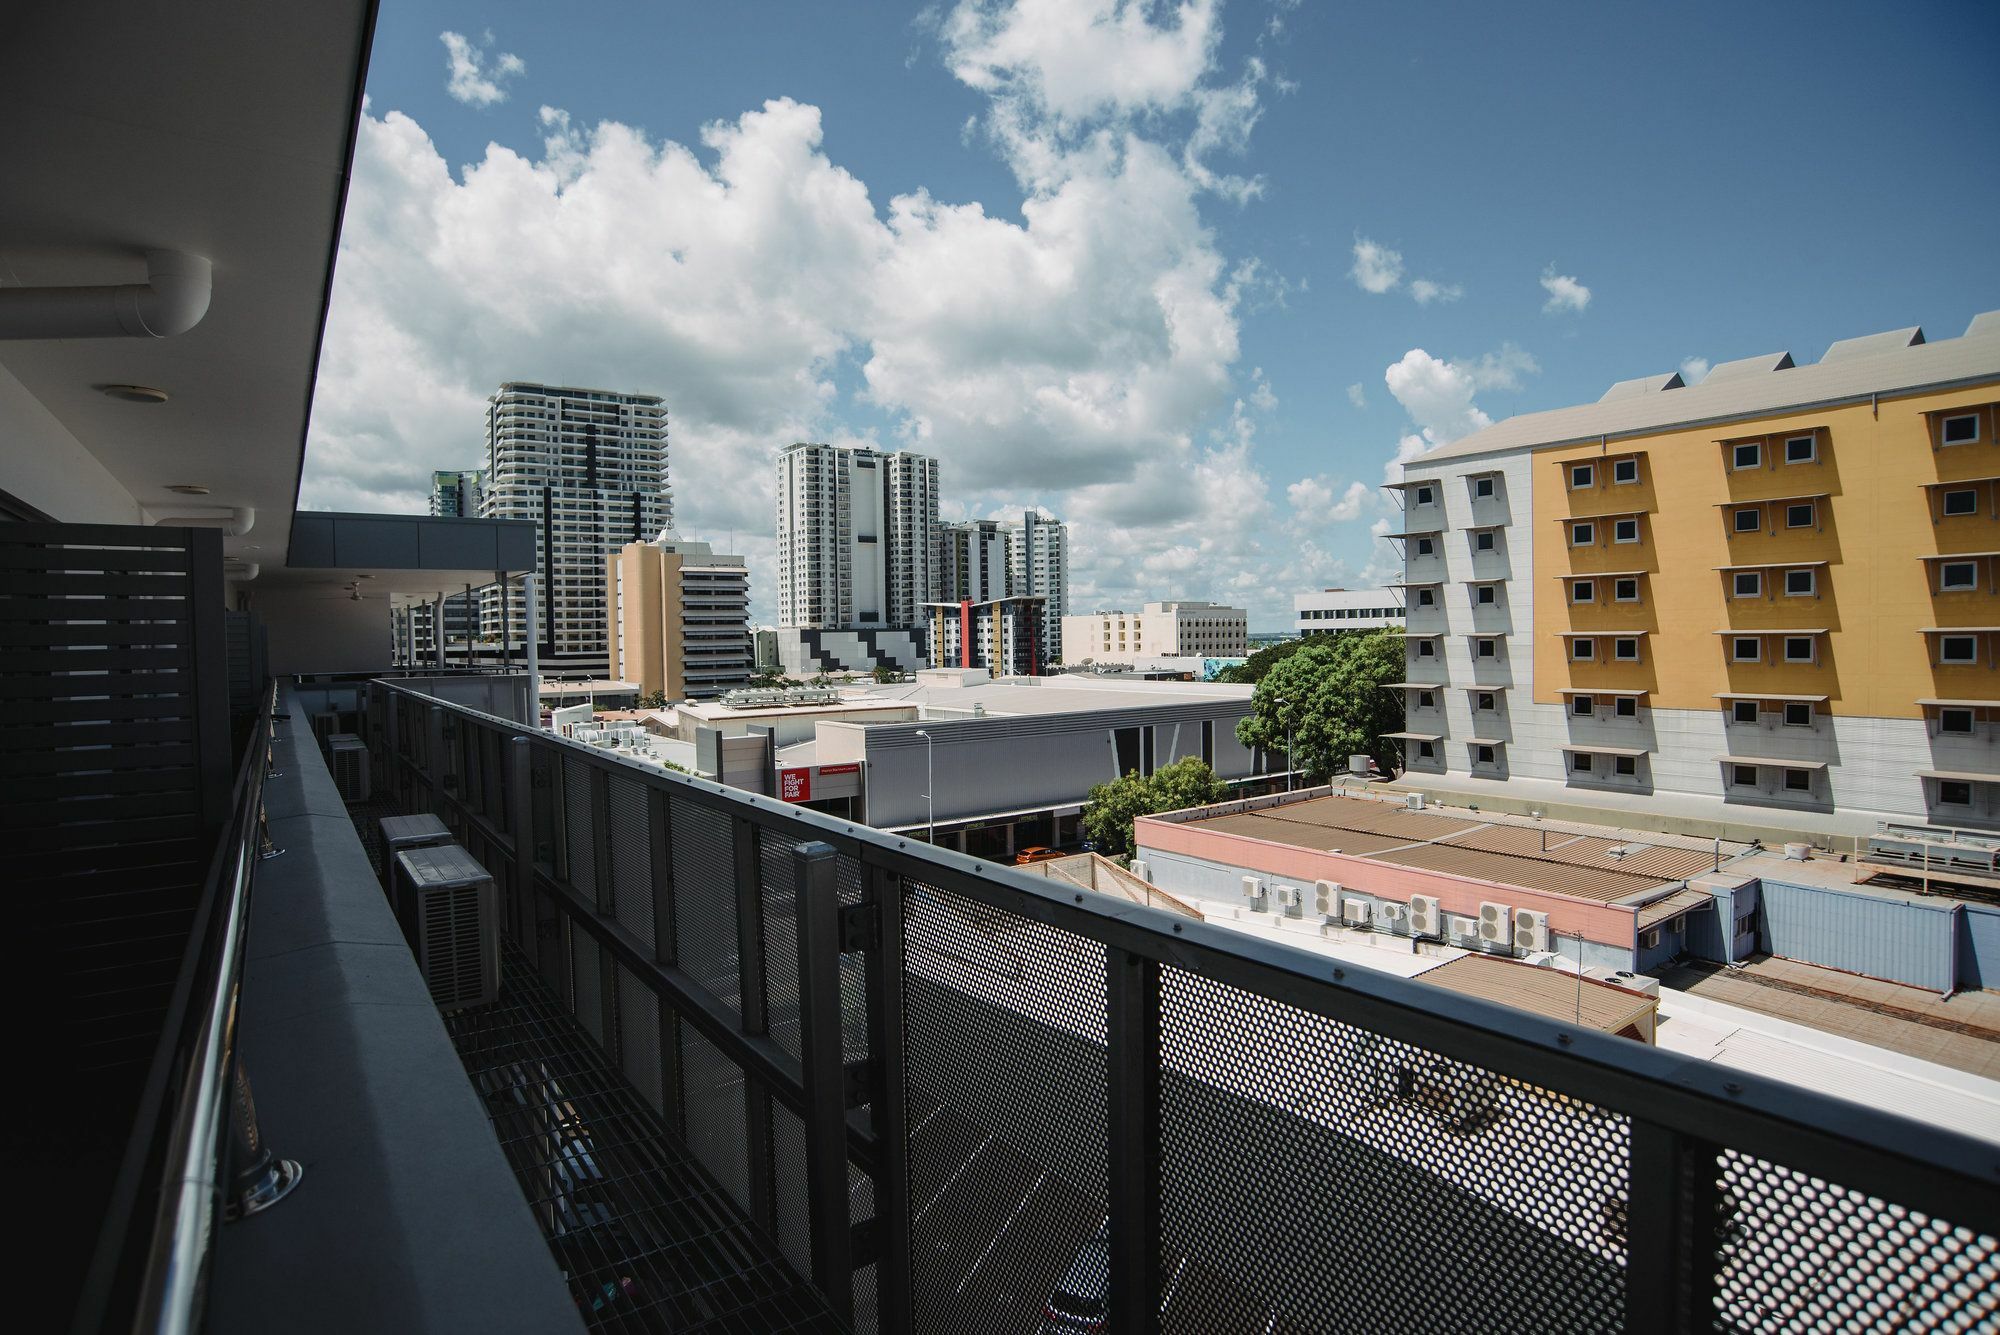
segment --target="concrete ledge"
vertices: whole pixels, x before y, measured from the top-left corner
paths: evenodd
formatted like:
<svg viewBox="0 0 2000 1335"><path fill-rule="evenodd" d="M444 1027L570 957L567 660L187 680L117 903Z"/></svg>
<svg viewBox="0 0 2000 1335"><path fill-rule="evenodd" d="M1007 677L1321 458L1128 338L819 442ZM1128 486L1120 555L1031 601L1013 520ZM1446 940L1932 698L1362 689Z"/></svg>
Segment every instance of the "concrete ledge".
<svg viewBox="0 0 2000 1335"><path fill-rule="evenodd" d="M262 1130L276 1151L305 1165L305 1179L292 1195L265 1214L219 1229L206 1326L211 1332L494 1331L581 1331L582 1322L448 1037L315 745L304 711L287 696L275 756L282 776L266 785L272 838L284 855L260 864L254 886L239 1045L252 1079Z"/></svg>

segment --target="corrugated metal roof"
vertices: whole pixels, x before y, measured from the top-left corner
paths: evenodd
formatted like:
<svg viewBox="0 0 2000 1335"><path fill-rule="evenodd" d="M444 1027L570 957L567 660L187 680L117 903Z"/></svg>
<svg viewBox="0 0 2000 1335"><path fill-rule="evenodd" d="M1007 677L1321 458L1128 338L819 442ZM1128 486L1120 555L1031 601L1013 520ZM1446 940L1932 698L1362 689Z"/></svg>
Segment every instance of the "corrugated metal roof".
<svg viewBox="0 0 2000 1335"><path fill-rule="evenodd" d="M1664 883L1658 876L1638 875L1534 857L1516 856L1448 843L1434 843L1377 852L1371 855L1386 862L1610 904Z"/></svg>
<svg viewBox="0 0 2000 1335"><path fill-rule="evenodd" d="M1459 993L1557 1019L1578 1023L1609 1033L1617 1033L1654 1013L1657 1003L1650 997L1576 974L1529 965L1480 954L1468 954L1417 975L1419 981Z"/></svg>
<svg viewBox="0 0 2000 1335"><path fill-rule="evenodd" d="M1876 355L1881 353L1925 344L1925 337L1921 327L1911 327L1840 340L1832 344L1820 361L1824 363Z"/></svg>
<svg viewBox="0 0 2000 1335"><path fill-rule="evenodd" d="M1661 431L1671 428L1737 420L1932 385L1971 383L2000 377L2000 311L1977 316L1964 337L1912 346L1883 346L1880 335L1845 342L1868 346L1815 365L1796 366L1779 374L1729 376L1666 392L1647 392L1543 412L1518 415L1423 455L1416 463L1425 464L1510 450Z"/></svg>
<svg viewBox="0 0 2000 1335"><path fill-rule="evenodd" d="M1684 387L1684 382L1677 371L1616 382L1601 395L1599 402L1604 402L1635 397Z"/></svg>
<svg viewBox="0 0 2000 1335"><path fill-rule="evenodd" d="M1714 902L1712 895L1706 891L1689 888L1680 890L1640 908L1637 917L1637 929L1642 931L1681 916L1690 911L1712 906Z"/></svg>
<svg viewBox="0 0 2000 1335"><path fill-rule="evenodd" d="M1771 373L1792 368L1795 364L1790 352L1778 352L1730 361L1714 365L1699 383L1706 385Z"/></svg>
<svg viewBox="0 0 2000 1335"><path fill-rule="evenodd" d="M1294 847L1324 851L1336 850L1352 854L1369 854L1409 842L1408 837L1277 820L1262 812L1244 812L1188 823L1202 829L1266 840Z"/></svg>

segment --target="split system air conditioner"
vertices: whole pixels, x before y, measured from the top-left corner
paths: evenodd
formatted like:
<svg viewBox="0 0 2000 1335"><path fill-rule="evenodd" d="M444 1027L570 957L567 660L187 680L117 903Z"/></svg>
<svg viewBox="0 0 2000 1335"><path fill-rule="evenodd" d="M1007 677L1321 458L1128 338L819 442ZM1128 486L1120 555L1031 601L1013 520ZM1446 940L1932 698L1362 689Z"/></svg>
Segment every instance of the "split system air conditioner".
<svg viewBox="0 0 2000 1335"><path fill-rule="evenodd" d="M1548 913L1536 910L1516 910L1513 920L1512 944L1515 950L1524 955L1548 952L1549 946Z"/></svg>
<svg viewBox="0 0 2000 1335"><path fill-rule="evenodd" d="M1301 893L1296 886L1280 884L1274 887L1277 909L1287 916L1299 916L1301 905Z"/></svg>
<svg viewBox="0 0 2000 1335"><path fill-rule="evenodd" d="M499 982L499 943L497 897L492 876L459 845L449 844L403 850L394 857L392 904L435 1003L443 1012L496 1001Z"/></svg>
<svg viewBox="0 0 2000 1335"><path fill-rule="evenodd" d="M1371 906L1368 900L1350 897L1345 900L1342 906L1342 921L1356 927L1367 927L1371 919Z"/></svg>
<svg viewBox="0 0 2000 1335"><path fill-rule="evenodd" d="M1438 901L1434 896L1412 895L1409 904L1410 931L1412 935L1422 937L1438 935L1440 918Z"/></svg>
<svg viewBox="0 0 2000 1335"><path fill-rule="evenodd" d="M1477 937L1483 945L1511 946L1512 910L1509 906L1495 902L1481 902L1477 922Z"/></svg>
<svg viewBox="0 0 2000 1335"><path fill-rule="evenodd" d="M429 812L380 818L379 827L384 850L382 873L386 882L394 870L396 855L407 849L451 844L455 841L450 831L438 817Z"/></svg>
<svg viewBox="0 0 2000 1335"><path fill-rule="evenodd" d="M1391 902L1380 905L1380 915L1385 926L1392 930L1402 930L1406 921L1410 915L1403 905Z"/></svg>
<svg viewBox="0 0 2000 1335"><path fill-rule="evenodd" d="M1340 883L1328 880L1320 880L1315 883L1315 911L1324 918L1340 914L1342 910Z"/></svg>
<svg viewBox="0 0 2000 1335"><path fill-rule="evenodd" d="M1248 904L1253 908L1260 908L1265 898L1264 885L1260 877L1246 875L1241 878L1242 892Z"/></svg>
<svg viewBox="0 0 2000 1335"><path fill-rule="evenodd" d="M371 793L371 776L368 751L364 742L354 734L332 734L328 740L328 760L336 786L344 802L357 803L369 800Z"/></svg>

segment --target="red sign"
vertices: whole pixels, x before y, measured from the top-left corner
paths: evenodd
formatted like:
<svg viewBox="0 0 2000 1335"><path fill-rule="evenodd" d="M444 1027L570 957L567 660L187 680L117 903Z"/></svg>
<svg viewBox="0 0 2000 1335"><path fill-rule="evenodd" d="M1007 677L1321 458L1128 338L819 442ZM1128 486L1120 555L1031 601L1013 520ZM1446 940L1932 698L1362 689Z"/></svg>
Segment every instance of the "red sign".
<svg viewBox="0 0 2000 1335"><path fill-rule="evenodd" d="M811 801L811 770L807 768L786 768L779 771L779 795L784 801L801 803Z"/></svg>
<svg viewBox="0 0 2000 1335"><path fill-rule="evenodd" d="M817 773L822 777L842 775L858 774L860 770L860 763L847 763L845 764L827 765L817 767Z"/></svg>

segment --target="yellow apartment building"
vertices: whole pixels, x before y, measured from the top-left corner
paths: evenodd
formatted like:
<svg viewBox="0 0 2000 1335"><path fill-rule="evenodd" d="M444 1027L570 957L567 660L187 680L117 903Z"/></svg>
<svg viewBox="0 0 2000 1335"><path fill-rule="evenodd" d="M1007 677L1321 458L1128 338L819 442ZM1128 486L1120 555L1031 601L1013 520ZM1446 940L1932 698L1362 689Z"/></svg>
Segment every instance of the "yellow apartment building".
<svg viewBox="0 0 2000 1335"><path fill-rule="evenodd" d="M1395 489L1404 499L1409 651L1407 749L1411 776L1598 807L1644 807L1829 833L1892 819L1973 825L2000 824L2000 312L1978 316L1962 338L1929 341L1915 328L1841 342L1811 366L1780 353L1719 365L1693 387L1672 374L1619 383L1594 404L1513 418L1414 460Z"/></svg>
<svg viewBox="0 0 2000 1335"><path fill-rule="evenodd" d="M748 574L743 557L716 554L708 543L683 539L668 529L653 543L631 543L606 557L605 606L612 677L638 685L641 697L661 693L670 701L713 698L747 684L754 671L752 639L748 622Z"/></svg>

